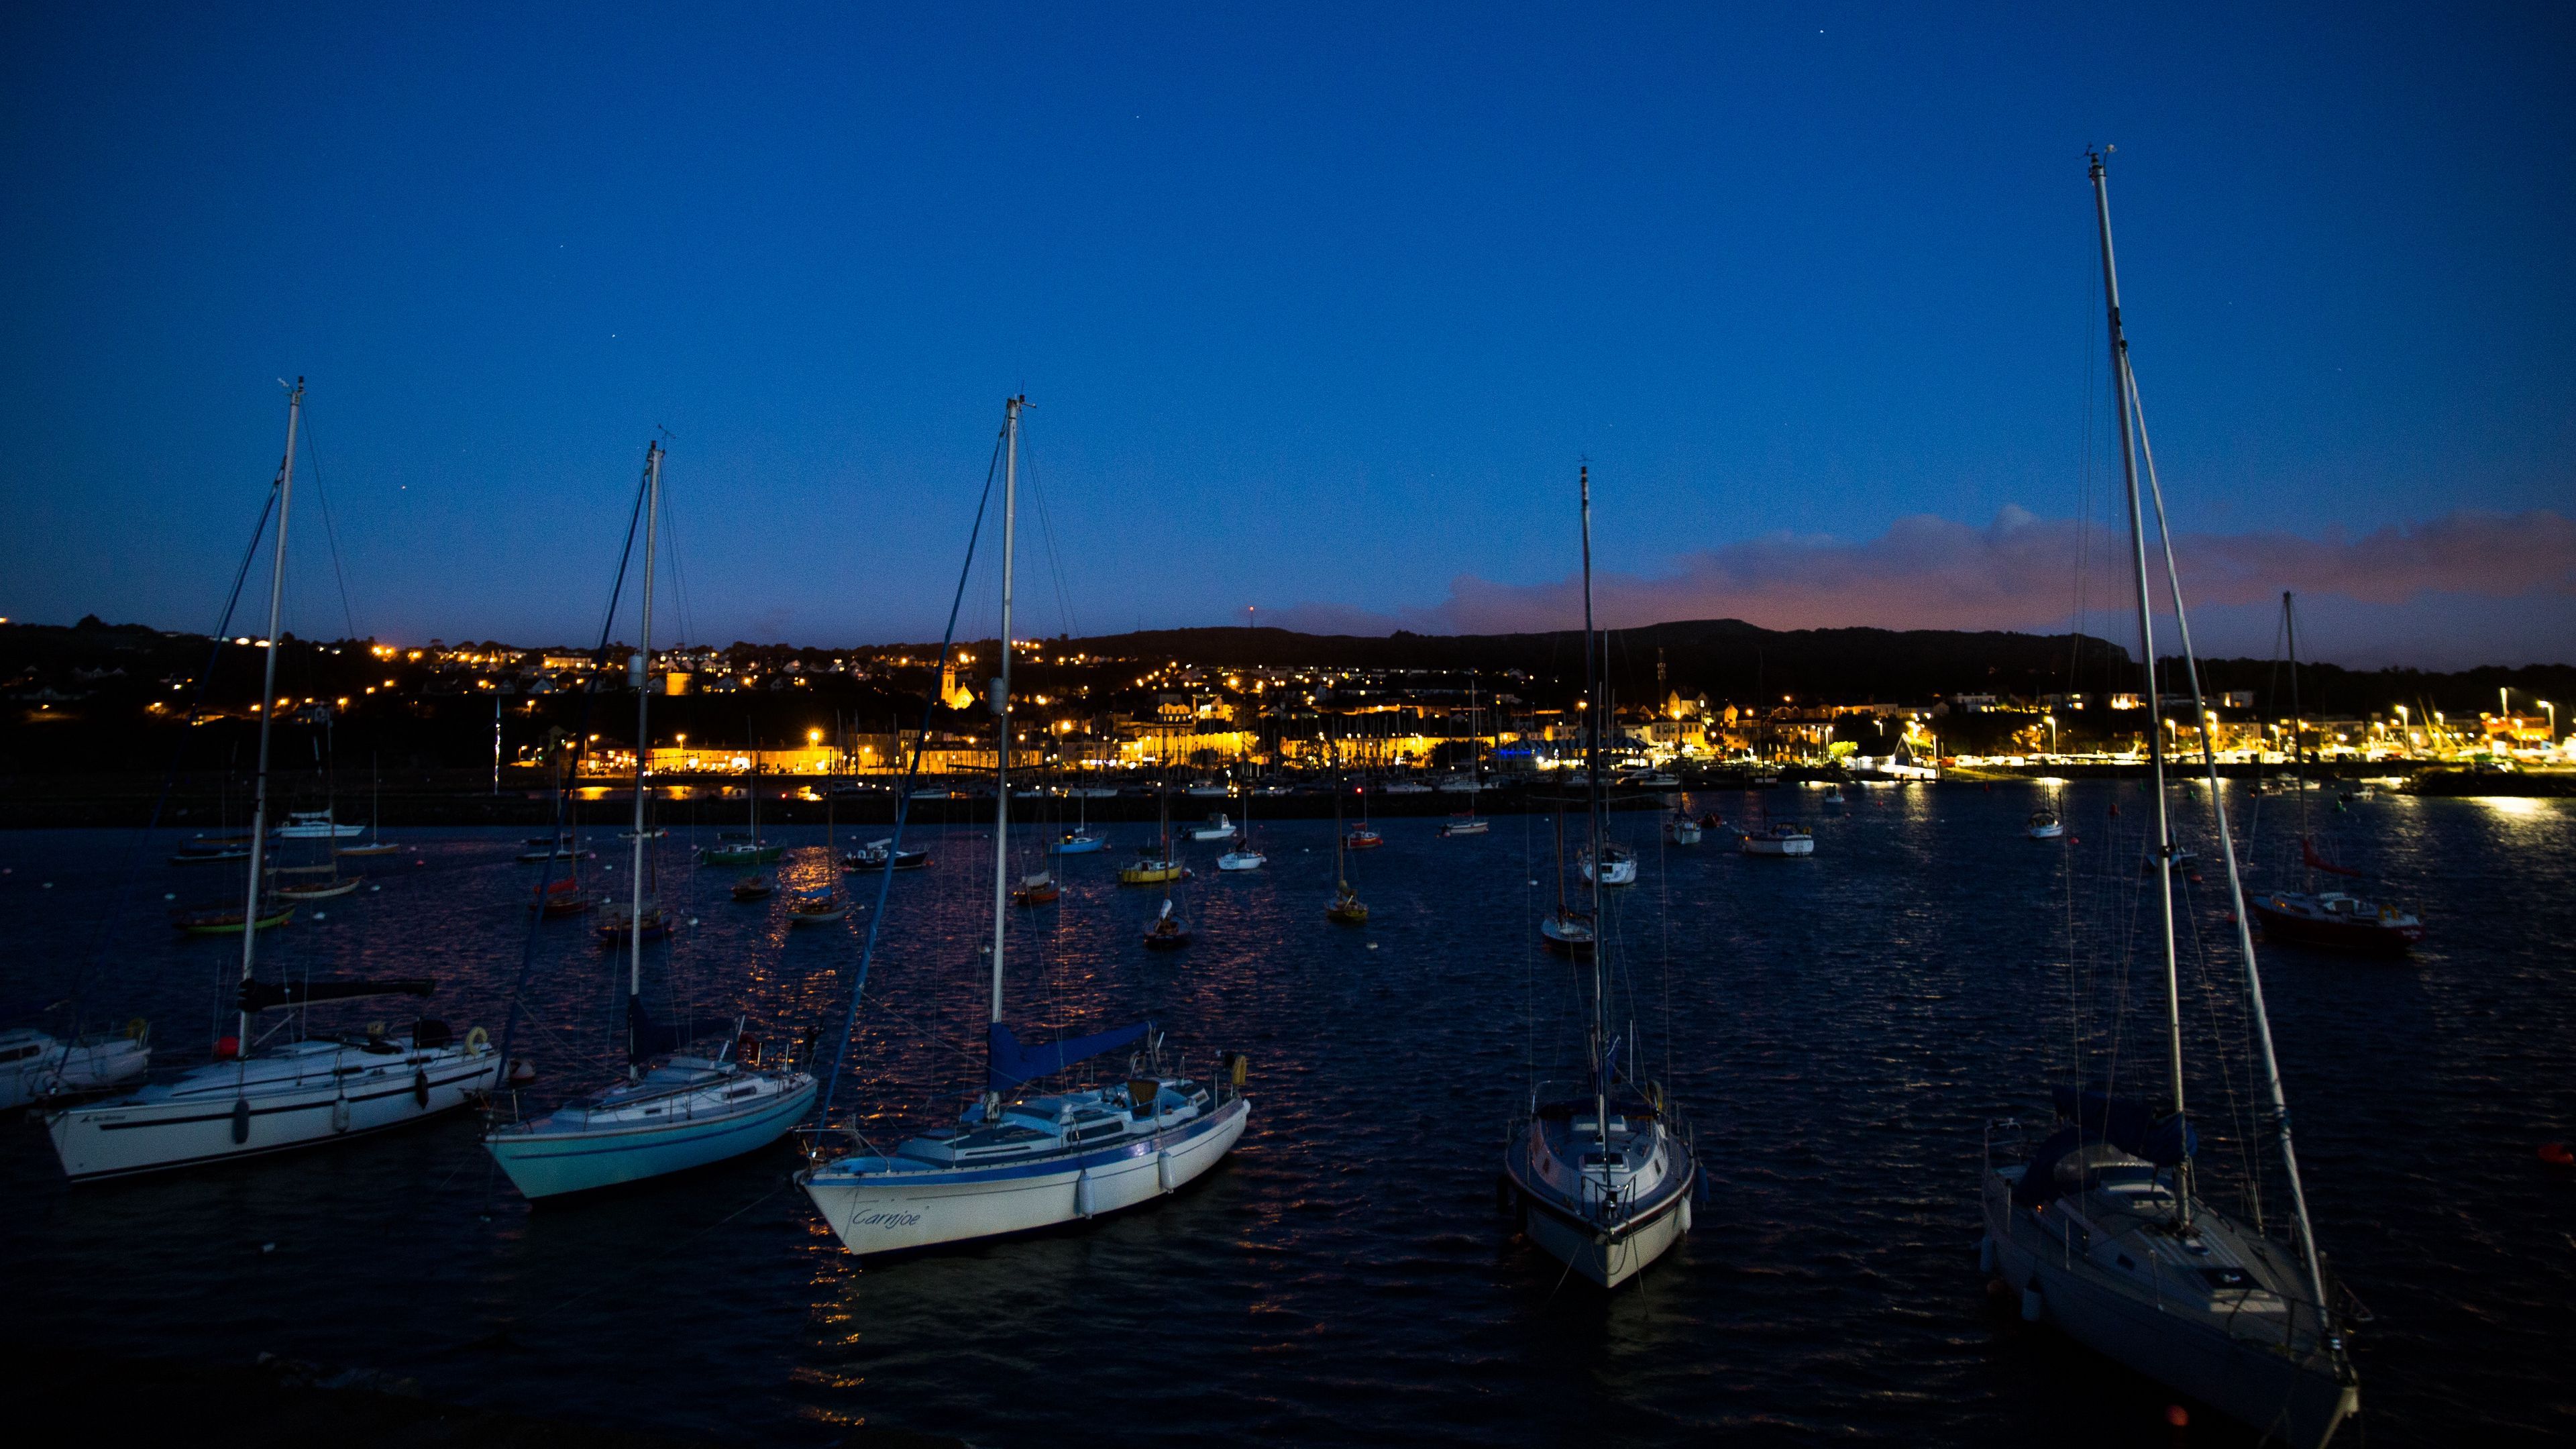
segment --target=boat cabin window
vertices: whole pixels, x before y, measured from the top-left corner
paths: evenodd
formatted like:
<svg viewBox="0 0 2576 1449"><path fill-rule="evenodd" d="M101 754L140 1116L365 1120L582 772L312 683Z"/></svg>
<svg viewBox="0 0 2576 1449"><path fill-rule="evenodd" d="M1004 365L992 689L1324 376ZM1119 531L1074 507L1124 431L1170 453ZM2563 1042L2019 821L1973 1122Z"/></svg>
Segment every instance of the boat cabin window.
<svg viewBox="0 0 2576 1449"><path fill-rule="evenodd" d="M5 1049L0 1049L0 1062L16 1061L36 1055L42 1048L34 1045Z"/></svg>

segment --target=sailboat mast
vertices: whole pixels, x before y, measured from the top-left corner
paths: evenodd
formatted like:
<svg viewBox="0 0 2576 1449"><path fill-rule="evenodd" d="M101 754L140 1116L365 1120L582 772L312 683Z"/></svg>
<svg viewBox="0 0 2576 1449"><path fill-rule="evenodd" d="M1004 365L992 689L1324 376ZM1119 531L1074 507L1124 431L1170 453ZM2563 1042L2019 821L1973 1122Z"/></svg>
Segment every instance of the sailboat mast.
<svg viewBox="0 0 2576 1449"><path fill-rule="evenodd" d="M2303 871L2303 883L2309 891L2314 889L2313 872L2305 863L2309 857L2308 832L2303 744L2300 736L2301 710L2299 699L2293 599L2291 592L2283 591L2284 626L2290 678L2291 712L2290 730L2294 769L2294 785Z"/></svg>
<svg viewBox="0 0 2576 1449"><path fill-rule="evenodd" d="M649 760L649 693L651 635L662 451L656 442L648 442L647 472L646 553L641 599L640 645L629 670L638 694L630 908L627 924L630 944L630 1001L640 997L641 962L644 926Z"/></svg>
<svg viewBox="0 0 2576 1449"><path fill-rule="evenodd" d="M1610 1171L1607 1158L1609 1069L1606 1006L1606 921L1603 910L1602 877L1606 868L1600 750L1601 699L1593 613L1591 528L1588 464L1579 469L1585 637L1585 690L1589 697L1586 765L1590 846L1589 878L1592 914L1593 1018L1592 1032L1596 1082L1596 1129L1603 1153L1603 1179L1606 1192Z"/></svg>
<svg viewBox="0 0 2576 1449"><path fill-rule="evenodd" d="M249 875L244 916L240 980L246 985L252 980L260 910L268 802L268 779L272 730L277 700L275 685L280 639L284 571L287 555L289 508L303 381L300 377L290 391L289 417L284 455L278 477L278 515L267 626L255 782L255 800L248 859ZM251 1040L251 1013L245 1008L237 1012L237 1053L247 1056Z"/></svg>
<svg viewBox="0 0 2576 1449"><path fill-rule="evenodd" d="M1006 451L999 667L990 689L989 704L996 720L997 757L996 784L995 860L990 1021L997 1024L1003 1020L1003 967L1008 905L1007 819L1009 810L1008 763L1012 739L1009 697L1016 511L1016 465L1020 410L1025 398L1014 397L1006 401Z"/></svg>
<svg viewBox="0 0 2576 1449"><path fill-rule="evenodd" d="M2186 1110L2179 1021L2178 963L2172 887L2173 850L2162 741L2162 713L2158 694L2145 525L2132 426L2129 356L2121 316L2104 163L2099 153L2091 159L2090 174L2096 200L2121 458L2131 532L2146 701L2149 706L2149 744L2156 838L2154 846L2166 984L2171 1111L2178 1117ZM2188 1173L2180 1200L2184 1219L2189 1219Z"/></svg>

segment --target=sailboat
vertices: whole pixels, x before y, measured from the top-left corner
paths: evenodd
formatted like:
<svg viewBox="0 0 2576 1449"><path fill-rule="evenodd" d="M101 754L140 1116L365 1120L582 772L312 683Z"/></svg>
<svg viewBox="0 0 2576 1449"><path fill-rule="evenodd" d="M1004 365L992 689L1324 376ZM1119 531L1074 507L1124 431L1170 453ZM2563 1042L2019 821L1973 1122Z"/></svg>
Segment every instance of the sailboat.
<svg viewBox="0 0 2576 1449"><path fill-rule="evenodd" d="M1047 847L1051 855L1069 855L1097 853L1105 849L1105 839L1089 831L1087 824L1087 801L1094 792L1078 786L1069 792L1077 799L1077 827L1065 832Z"/></svg>
<svg viewBox="0 0 2576 1449"><path fill-rule="evenodd" d="M1171 849L1168 786L1157 786L1158 830L1156 841L1140 848L1139 859L1121 869L1119 878L1122 885L1168 884L1189 874Z"/></svg>
<svg viewBox="0 0 2576 1449"><path fill-rule="evenodd" d="M1588 957L1594 946L1593 917L1569 904L1565 890L1566 869L1563 813L1560 807L1555 824L1555 875L1557 898L1555 910L1540 921L1540 933L1549 950L1579 958Z"/></svg>
<svg viewBox="0 0 2576 1449"><path fill-rule="evenodd" d="M383 840L381 833L382 817L380 767L371 755L371 808L365 843L340 846L337 852L343 856L368 857L396 854L401 848L399 844Z"/></svg>
<svg viewBox="0 0 2576 1449"><path fill-rule="evenodd" d="M2240 913L2233 934L2243 968L2247 1029L2267 1109L2256 1133L2276 1146L2287 1189L2289 1242L2271 1237L2254 1196L2251 1221L2240 1221L2207 1199L2195 1172L2196 1137L2186 1111L2171 830L2162 731L2148 733L2155 832L2169 1093L2159 1102L2120 1097L2091 1081L2053 1089L2057 1123L2034 1147L2008 1124L1990 1124L1981 1192L1985 1228L1981 1265L2020 1292L2024 1318L2052 1324L2081 1342L2296 1449L2321 1447L2358 1405L2357 1377L2344 1340L2351 1322L2327 1276L2309 1217L2248 922ZM2154 698L2156 653L2140 464L2142 457L2163 546L2163 569L2195 716L2207 719L2160 486L2156 482L2121 319L2102 154L2089 165L2100 235L2115 406L2129 516L2146 698ZM2243 899L2235 846L2218 790L2215 752L2204 730L2201 754L2213 822L2234 898Z"/></svg>
<svg viewBox="0 0 2576 1449"><path fill-rule="evenodd" d="M253 1025L270 1011L297 1010L327 1002L393 995L427 996L436 984L427 980L268 983L255 977L258 930L235 927L243 939L234 1033L216 1040L212 1062L126 1094L50 1113L45 1125L65 1172L72 1180L150 1172L293 1149L406 1124L459 1106L496 1085L502 1063L478 1026L460 1043L445 1022L423 1018L401 1035L377 1027L356 1038L296 1034L277 1045L261 1046ZM247 893L240 920L260 921L268 829L270 754L274 710L260 711ZM279 639L297 431L303 393L300 379L290 393L286 448L276 482L277 521L266 639ZM265 650L264 699L275 700L277 649Z"/></svg>
<svg viewBox="0 0 2576 1449"><path fill-rule="evenodd" d="M1348 880L1348 862L1349 838L1342 828L1342 783L1337 779L1333 790L1335 801L1335 863L1336 891L1334 899L1326 911L1327 917L1338 924L1351 925L1364 924L1369 917L1369 907L1358 896Z"/></svg>
<svg viewBox="0 0 2576 1449"><path fill-rule="evenodd" d="M0 1111L12 1111L34 1103L109 1089L146 1073L150 1062L149 1024L137 1017L120 1036L78 1036L66 1041L36 1028L0 1031Z"/></svg>
<svg viewBox="0 0 2576 1449"><path fill-rule="evenodd" d="M2361 873L2329 862L2320 855L2308 828L2304 745L2299 704L2293 596L2285 591L2282 600L2291 692L2291 731L2303 889L2247 893L2245 902L2268 941L2368 955L2402 956L2426 936L2419 917L2395 904L2372 900L2341 889L2317 887L2316 875L2353 878Z"/></svg>
<svg viewBox="0 0 2576 1449"><path fill-rule="evenodd" d="M1476 683L1471 671L1469 713L1471 757L1465 777L1469 804L1463 815L1453 817L1442 825L1439 834L1443 839L1489 834L1490 822L1476 814L1477 798L1481 783L1483 743L1476 705ZM1439 787L1445 791L1450 787L1447 781Z"/></svg>
<svg viewBox="0 0 2576 1449"><path fill-rule="evenodd" d="M760 768L755 738L747 792L749 807L747 834L699 851L701 865L737 866L773 863L780 858L784 847L762 841L758 828L758 804Z"/></svg>
<svg viewBox="0 0 2576 1449"><path fill-rule="evenodd" d="M1237 842L1233 848L1221 854L1217 860L1218 870L1225 872L1243 872L1261 869L1267 862L1267 857L1253 843L1251 818L1252 802L1257 792L1251 788L1251 779L1247 777L1244 795L1244 817Z"/></svg>
<svg viewBox="0 0 2576 1449"><path fill-rule="evenodd" d="M1004 995L1009 880L1007 787L996 791L990 1005L984 1090L956 1123L905 1140L889 1155L864 1148L817 1163L797 1176L826 1222L854 1254L877 1254L1035 1230L1147 1203L1179 1189L1214 1166L1240 1138L1249 1116L1243 1057L1226 1053L1224 1075L1211 1084L1163 1069L1163 1040L1149 1021L1030 1046L1006 1022ZM1011 610L1020 398L1006 408L1000 665L994 691L1000 773L1008 770ZM1128 1057L1124 1079L1106 1087L1030 1095L1024 1089L1090 1059L1142 1043Z"/></svg>
<svg viewBox="0 0 2576 1449"><path fill-rule="evenodd" d="M1673 1246L1693 1225L1691 1199L1699 1165L1662 1089L1621 1069L1623 1050L1633 1064L1635 1028L1613 1035L1609 950L1589 951L1585 1078L1560 1095L1534 1081L1526 1110L1507 1137L1504 1190L1516 1221L1532 1241L1596 1287L1613 1288L1634 1277ZM1600 740L1604 709L1587 710L1587 830L1597 858L1607 838ZM1588 466L1580 474L1586 641L1586 687L1597 703L1606 692L1592 619ZM1590 877L1592 921L1604 920L1603 881Z"/></svg>
<svg viewBox="0 0 2576 1449"><path fill-rule="evenodd" d="M625 932L628 955L626 1038L628 1067L622 1079L537 1117L495 1122L483 1134L486 1149L523 1195L533 1200L632 1182L730 1158L773 1143L793 1128L814 1102L818 1082L786 1052L776 1065L763 1065L761 1046L738 1022L730 1037L709 1054L680 1052L675 1030L652 1021L641 995L642 930ZM630 896L624 912L629 922L657 916L645 895L649 764L650 649L663 450L650 443L645 469L645 546L639 647L628 663L638 702Z"/></svg>

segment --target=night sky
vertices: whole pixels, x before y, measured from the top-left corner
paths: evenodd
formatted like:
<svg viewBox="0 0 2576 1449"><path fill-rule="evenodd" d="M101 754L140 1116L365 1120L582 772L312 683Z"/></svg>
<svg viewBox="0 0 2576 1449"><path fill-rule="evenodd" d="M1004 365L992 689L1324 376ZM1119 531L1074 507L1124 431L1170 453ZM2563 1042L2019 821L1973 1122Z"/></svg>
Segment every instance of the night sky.
<svg viewBox="0 0 2576 1449"><path fill-rule="evenodd" d="M1260 622L1355 631L1571 625L1575 464L1591 460L1608 621L1733 615L1771 626L2116 627L2117 582L2081 528L2113 507L2087 145L2109 140L2127 322L2207 652L2270 653L2277 591L2299 588L2312 647L2331 658L2444 666L2576 659L2576 315L2566 251L2576 231L2576 13L2564 7L1978 11L1868 5L1633 8L1052 6L597 9L15 5L0 20L0 440L0 614L210 627L280 450L284 377L308 377L314 445L348 588L345 617L318 511L298 514L292 624L300 632L570 642L596 629L645 441L663 428L687 610L658 633L826 644L937 637L1006 393L1025 391L1042 520L1023 539L1024 633Z"/></svg>

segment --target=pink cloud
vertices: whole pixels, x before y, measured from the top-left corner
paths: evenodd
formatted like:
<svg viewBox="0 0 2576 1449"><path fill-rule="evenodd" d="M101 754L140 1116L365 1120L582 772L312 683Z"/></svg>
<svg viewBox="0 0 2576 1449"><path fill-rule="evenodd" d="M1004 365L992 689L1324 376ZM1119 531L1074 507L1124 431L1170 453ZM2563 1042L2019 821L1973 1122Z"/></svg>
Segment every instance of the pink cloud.
<svg viewBox="0 0 2576 1449"><path fill-rule="evenodd" d="M1982 528L1926 514L1900 518L1877 538L1856 542L1823 535L1775 534L1687 554L1660 575L1608 573L1595 577L1596 612L1605 627L1630 627L1667 620L1732 617L1767 627L2058 628L2076 612L2079 558L2084 560L2083 602L2092 611L2121 608L2126 600L2125 543L2095 533L2087 550L2079 523L2007 507ZM2576 597L2576 522L2550 509L2512 514L2466 511L2354 537L2307 538L2283 532L2178 535L2186 602L2196 608L2264 604L2284 589L2386 606L2444 594L2485 598ZM1538 631L1566 628L1580 617L1579 578L1516 586L1461 574L1439 604L1380 612L1326 604L1295 605L1271 623L1318 632L1383 633L1399 627L1434 633Z"/></svg>

